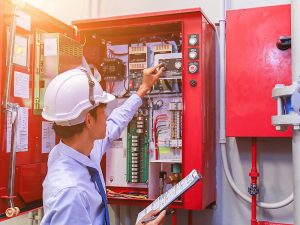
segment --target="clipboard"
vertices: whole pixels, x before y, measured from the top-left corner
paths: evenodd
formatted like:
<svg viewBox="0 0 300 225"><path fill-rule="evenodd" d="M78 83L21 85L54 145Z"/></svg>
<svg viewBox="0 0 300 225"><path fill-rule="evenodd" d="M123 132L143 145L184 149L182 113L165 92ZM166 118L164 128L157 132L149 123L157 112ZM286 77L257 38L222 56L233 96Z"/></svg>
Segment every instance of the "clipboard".
<svg viewBox="0 0 300 225"><path fill-rule="evenodd" d="M136 224L148 213L153 210L159 210L160 212L166 208L175 200L181 195L189 189L201 179L203 177L194 169L183 179L170 189L166 192L153 201L152 203L139 213L137 219Z"/></svg>

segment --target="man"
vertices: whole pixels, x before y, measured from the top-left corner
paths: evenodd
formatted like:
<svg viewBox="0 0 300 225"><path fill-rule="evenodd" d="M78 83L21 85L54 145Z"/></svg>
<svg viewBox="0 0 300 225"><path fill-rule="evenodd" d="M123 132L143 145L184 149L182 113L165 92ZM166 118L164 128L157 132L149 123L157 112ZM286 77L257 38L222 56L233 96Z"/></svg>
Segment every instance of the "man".
<svg viewBox="0 0 300 225"><path fill-rule="evenodd" d="M137 92L130 97L123 105L115 109L107 119L104 111L106 104L116 98L112 95L104 92L96 79L88 74L84 68L79 68L68 71L56 77L51 81L46 90L44 100L44 106L42 115L44 119L54 122L53 128L56 133L61 139L60 143L55 146L50 152L48 160L48 172L43 184L43 201L45 214L41 225L110 225L103 176L100 166L100 162L107 149L111 146L112 142L120 137L122 131L128 124L142 104L142 99L151 88L162 73L163 69L158 66L144 70L143 78L143 82ZM165 214L164 210L156 219L146 224L149 225L162 225ZM158 212L152 212L145 216L146 218Z"/></svg>

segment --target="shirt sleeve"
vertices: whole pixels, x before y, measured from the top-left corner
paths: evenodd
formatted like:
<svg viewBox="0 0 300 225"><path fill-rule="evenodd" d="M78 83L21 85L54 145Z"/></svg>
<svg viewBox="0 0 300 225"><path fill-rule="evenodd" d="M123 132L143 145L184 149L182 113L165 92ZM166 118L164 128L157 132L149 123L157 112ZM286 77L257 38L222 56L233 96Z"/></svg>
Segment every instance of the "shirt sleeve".
<svg viewBox="0 0 300 225"><path fill-rule="evenodd" d="M89 214L89 205L84 195L84 192L80 192L77 188L72 187L70 188L66 188L62 190L56 195L51 199L52 202L51 206L46 213L43 218L41 225L83 225L81 224L88 225L92 225Z"/></svg>
<svg viewBox="0 0 300 225"><path fill-rule="evenodd" d="M105 139L95 141L94 146L93 153L96 157L100 162L103 155L109 147L111 147L113 141L119 138L122 132L127 126L128 124L132 119L134 115L142 104L142 99L136 94L134 94L129 98L119 107L113 110L107 120L106 135Z"/></svg>

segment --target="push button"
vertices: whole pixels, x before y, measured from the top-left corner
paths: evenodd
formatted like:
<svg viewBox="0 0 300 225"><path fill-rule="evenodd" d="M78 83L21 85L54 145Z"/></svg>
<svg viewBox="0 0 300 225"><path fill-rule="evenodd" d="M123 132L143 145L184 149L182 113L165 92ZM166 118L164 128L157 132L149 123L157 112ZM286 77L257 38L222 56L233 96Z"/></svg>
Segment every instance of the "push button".
<svg viewBox="0 0 300 225"><path fill-rule="evenodd" d="M197 62L190 62L188 66L188 70L190 74L194 74L198 72L199 68L199 63Z"/></svg>

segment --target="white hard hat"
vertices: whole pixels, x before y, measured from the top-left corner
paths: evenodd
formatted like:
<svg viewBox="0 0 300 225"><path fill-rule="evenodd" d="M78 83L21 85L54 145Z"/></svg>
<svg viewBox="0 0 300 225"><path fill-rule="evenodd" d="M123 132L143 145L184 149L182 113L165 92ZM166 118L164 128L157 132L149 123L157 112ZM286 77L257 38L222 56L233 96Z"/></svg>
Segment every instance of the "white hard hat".
<svg viewBox="0 0 300 225"><path fill-rule="evenodd" d="M86 114L88 111L94 108L101 103L107 103L115 99L115 96L108 93L104 92L101 86L94 77L89 75L83 66L82 68L78 68L67 71L55 77L49 84L46 90L44 98L44 106L42 116L46 120L55 122L57 125L66 126L72 126L84 122Z"/></svg>

